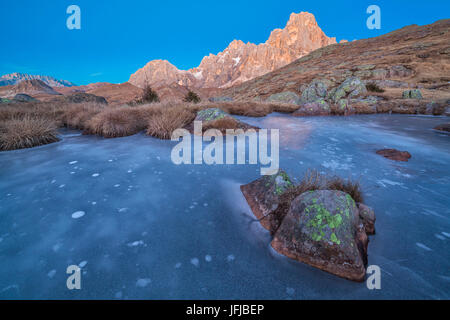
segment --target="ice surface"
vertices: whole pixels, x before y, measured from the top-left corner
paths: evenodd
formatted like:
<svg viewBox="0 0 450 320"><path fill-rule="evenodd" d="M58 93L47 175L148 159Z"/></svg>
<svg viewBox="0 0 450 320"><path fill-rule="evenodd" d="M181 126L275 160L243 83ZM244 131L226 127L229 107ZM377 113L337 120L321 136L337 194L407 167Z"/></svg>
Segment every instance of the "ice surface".
<svg viewBox="0 0 450 320"><path fill-rule="evenodd" d="M262 118L237 117L258 127L280 129L280 166L298 181L309 168L359 180L365 193L365 203L375 209L377 234L369 239L369 264L379 265L382 271L382 290L368 290L365 284L347 281L276 254L270 247L270 235L256 221L238 187L260 177L258 165L173 165L169 158L174 142L155 139L142 134L123 138L107 139L62 131L64 140L38 148L0 152L0 257L0 273L0 298L29 299L235 299L333 299L450 298L449 274L450 266L450 136L438 134L431 129L446 120L442 118L399 115L382 115L296 118L288 115L273 114ZM89 262L83 268L82 291L68 290L66 268L84 261ZM411 152L412 158L407 162L396 162L374 154L380 148L394 148Z"/></svg>

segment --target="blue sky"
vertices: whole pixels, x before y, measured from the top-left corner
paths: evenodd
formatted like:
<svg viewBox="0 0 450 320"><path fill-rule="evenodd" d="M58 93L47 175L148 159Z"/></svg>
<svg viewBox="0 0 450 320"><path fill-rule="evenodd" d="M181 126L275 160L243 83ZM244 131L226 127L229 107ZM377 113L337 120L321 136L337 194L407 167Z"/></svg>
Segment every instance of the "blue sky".
<svg viewBox="0 0 450 320"><path fill-rule="evenodd" d="M257 1L235 0L218 1L138 0L40 0L0 1L0 28L2 37L0 55L0 75L15 72L49 75L81 84L104 81L118 83L127 81L132 73L152 59L166 59L182 70L198 66L203 56L222 51L234 39L258 43L266 41L272 29L284 27L291 12L307 11L314 14L320 26L328 36L349 40L373 37L412 24L425 25L441 19L450 18L450 1L446 0L377 0L337 1L320 0L308 1L299 0ZM81 7L81 30L68 30L66 26L66 9L71 3ZM369 30L366 26L366 9L371 3L381 7L381 30Z"/></svg>

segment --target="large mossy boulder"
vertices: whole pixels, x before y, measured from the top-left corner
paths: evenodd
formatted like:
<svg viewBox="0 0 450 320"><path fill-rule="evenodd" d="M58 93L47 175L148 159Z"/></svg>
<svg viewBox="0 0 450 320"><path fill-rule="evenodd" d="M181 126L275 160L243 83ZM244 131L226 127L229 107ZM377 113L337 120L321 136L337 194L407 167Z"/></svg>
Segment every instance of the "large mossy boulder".
<svg viewBox="0 0 450 320"><path fill-rule="evenodd" d="M340 100L344 98L354 98L366 93L367 93L366 85L362 82L360 78L356 77L349 77L339 86L331 93L330 97L336 104Z"/></svg>
<svg viewBox="0 0 450 320"><path fill-rule="evenodd" d="M310 84L303 88L301 98L301 102L305 104L308 103L316 102L318 100L322 100L327 97L327 92L330 82L331 81L323 80L319 80L315 79L317 80L313 80Z"/></svg>
<svg viewBox="0 0 450 320"><path fill-rule="evenodd" d="M230 115L224 111L218 108L207 108L209 109L205 109L198 111L196 116L195 121L202 121L204 122L217 120L222 119L226 117L229 117Z"/></svg>
<svg viewBox="0 0 450 320"><path fill-rule="evenodd" d="M293 184L286 173L281 170L276 175L268 176L264 176L248 184L240 186L241 190L249 205L252 211L263 227L268 230L273 234L278 228L282 221L287 210L288 209L279 207L282 205L280 197L285 191L293 186Z"/></svg>
<svg viewBox="0 0 450 320"><path fill-rule="evenodd" d="M267 102L276 102L300 105L301 101L300 97L295 93L291 91L287 91L285 92L277 93L270 96L267 100Z"/></svg>
<svg viewBox="0 0 450 320"><path fill-rule="evenodd" d="M303 193L292 201L290 208L274 237L271 244L276 251L288 257L308 264L328 272L350 280L363 281L366 273L365 266L367 259L367 236L360 225L358 209L353 199L347 194L341 191L327 190L318 190Z"/></svg>
<svg viewBox="0 0 450 320"><path fill-rule="evenodd" d="M423 99L423 97L421 91L418 89L413 89L411 90L407 90L403 91L402 96L403 99Z"/></svg>

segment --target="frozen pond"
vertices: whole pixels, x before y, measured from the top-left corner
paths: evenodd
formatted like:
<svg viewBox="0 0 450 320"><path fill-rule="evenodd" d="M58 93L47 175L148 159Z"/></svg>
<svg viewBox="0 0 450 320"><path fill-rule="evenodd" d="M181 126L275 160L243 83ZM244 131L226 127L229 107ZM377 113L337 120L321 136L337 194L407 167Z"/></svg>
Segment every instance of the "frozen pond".
<svg viewBox="0 0 450 320"><path fill-rule="evenodd" d="M64 131L62 142L36 148L0 153L0 299L207 299L383 299L400 298L450 299L450 136L430 129L446 120L442 118L400 115L383 115L295 118L288 115L273 114L263 118L240 118L261 128L280 128L280 167L299 179L308 168L361 180L367 203L375 209L377 234L369 239L369 264L379 265L382 271L381 290L368 290L365 284L348 281L280 256L270 250L270 236L255 221L238 187L260 177L258 165L174 165L169 158L174 142L155 139L142 134L116 139L83 136L75 131ZM412 157L409 162L395 162L374 154L380 148L393 148L410 151ZM68 290L66 268L74 263L82 269L81 290Z"/></svg>

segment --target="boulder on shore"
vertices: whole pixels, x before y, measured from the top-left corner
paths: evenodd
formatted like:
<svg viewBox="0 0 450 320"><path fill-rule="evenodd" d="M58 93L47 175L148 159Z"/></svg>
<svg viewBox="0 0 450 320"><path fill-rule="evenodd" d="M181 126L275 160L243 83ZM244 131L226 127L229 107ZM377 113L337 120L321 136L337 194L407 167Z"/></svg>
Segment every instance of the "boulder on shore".
<svg viewBox="0 0 450 320"><path fill-rule="evenodd" d="M375 234L375 215L372 209L361 203L356 204L350 195L342 191L334 190L316 190L304 192L298 195L294 185L284 171L280 171L277 175L263 177L246 185L241 186L241 190L255 216L264 228L270 231L273 236L271 246L278 252L288 257L310 265L344 278L355 281L363 281L365 276L365 268L367 264L368 234Z"/></svg>
<svg viewBox="0 0 450 320"><path fill-rule="evenodd" d="M262 226L273 234L278 228L284 217L277 214L277 212L282 215L288 211L286 210L280 210L281 201L280 197L287 189L292 187L293 184L286 173L281 170L276 175L268 176L264 176L248 184L240 186L240 188L250 207L255 216L260 222Z"/></svg>
<svg viewBox="0 0 450 320"><path fill-rule="evenodd" d="M293 113L291 114L294 116L316 116L330 115L331 111L329 104L323 99L319 99L314 102L307 103L303 105Z"/></svg>
<svg viewBox="0 0 450 320"><path fill-rule="evenodd" d="M411 154L409 152L405 151L401 151L394 149L382 149L375 152L378 153L376 154L383 156L388 159L398 161L402 161L406 162L407 161L411 158Z"/></svg>
<svg viewBox="0 0 450 320"><path fill-rule="evenodd" d="M421 91L418 89L413 89L411 90L407 90L403 91L402 96L403 99L422 99L423 97Z"/></svg>

